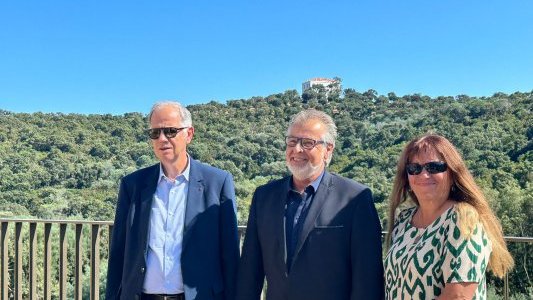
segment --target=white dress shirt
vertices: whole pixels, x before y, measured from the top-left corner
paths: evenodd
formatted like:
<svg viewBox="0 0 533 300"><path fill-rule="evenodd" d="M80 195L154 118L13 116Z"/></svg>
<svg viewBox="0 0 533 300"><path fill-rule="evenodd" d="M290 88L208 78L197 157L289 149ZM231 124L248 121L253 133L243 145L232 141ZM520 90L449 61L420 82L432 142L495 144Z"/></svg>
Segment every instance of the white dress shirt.
<svg viewBox="0 0 533 300"><path fill-rule="evenodd" d="M159 178L151 209L149 235L148 250L146 260L146 272L143 287L143 292L150 294L176 294L184 292L180 257L181 259L186 203L189 184L190 159L188 159L187 165L184 171L174 181L166 177L161 166Z"/></svg>

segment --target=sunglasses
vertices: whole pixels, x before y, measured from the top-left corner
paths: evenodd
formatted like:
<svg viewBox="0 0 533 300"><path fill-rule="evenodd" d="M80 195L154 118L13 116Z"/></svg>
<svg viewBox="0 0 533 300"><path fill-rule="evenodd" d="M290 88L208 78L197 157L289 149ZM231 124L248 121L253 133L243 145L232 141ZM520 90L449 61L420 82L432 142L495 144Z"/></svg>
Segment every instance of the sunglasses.
<svg viewBox="0 0 533 300"><path fill-rule="evenodd" d="M166 138L174 138L178 133L184 129L189 128L187 127L183 127L179 128L173 127L165 127L161 128L152 128L147 130L148 135L150 139L158 139L162 131Z"/></svg>
<svg viewBox="0 0 533 300"><path fill-rule="evenodd" d="M413 163L409 164L406 165L406 170L409 175L419 175L422 171L424 169L430 174L435 174L445 172L447 169L447 164L444 162L432 161L434 162L429 162L425 164L421 165L417 163Z"/></svg>

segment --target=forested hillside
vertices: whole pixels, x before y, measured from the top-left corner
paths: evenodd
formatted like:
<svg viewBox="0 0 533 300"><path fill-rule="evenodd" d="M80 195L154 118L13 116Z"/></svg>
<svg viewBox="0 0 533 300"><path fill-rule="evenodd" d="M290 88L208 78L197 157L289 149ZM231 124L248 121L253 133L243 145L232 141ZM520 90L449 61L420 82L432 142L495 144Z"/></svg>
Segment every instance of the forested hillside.
<svg viewBox="0 0 533 300"><path fill-rule="evenodd" d="M386 222L385 207L392 184L396 161L405 142L418 135L431 131L448 137L459 149L476 179L490 200L493 208L502 221L505 235L533 236L533 92L508 94L498 93L488 97L470 97L465 95L433 98L417 94L399 97L392 93L381 95L372 90L361 93L347 88L342 95L327 95L322 89L305 94L305 104L295 90L269 96L229 101L226 105L215 102L190 106L196 131L190 150L193 157L231 172L236 180L240 224L245 225L248 206L255 187L287 173L284 161L284 137L287 123L291 115L306 107L315 107L332 115L339 129L339 136L330 170L359 181L371 187L382 221ZM128 113L121 116L72 114L14 113L0 110L0 217L71 218L75 219L112 220L119 180L125 174L156 162L144 130L148 127L144 116L150 108L148 103L145 112ZM520 257L513 280L524 289L532 281L525 275L533 273L531 257Z"/></svg>

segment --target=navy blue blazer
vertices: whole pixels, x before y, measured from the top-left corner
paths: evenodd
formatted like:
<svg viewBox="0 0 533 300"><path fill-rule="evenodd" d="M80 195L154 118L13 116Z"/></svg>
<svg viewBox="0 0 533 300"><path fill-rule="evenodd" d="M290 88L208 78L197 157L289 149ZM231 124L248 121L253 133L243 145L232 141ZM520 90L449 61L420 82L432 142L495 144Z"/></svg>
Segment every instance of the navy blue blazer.
<svg viewBox="0 0 533 300"><path fill-rule="evenodd" d="M190 179L186 206L182 254L181 259L183 281L186 300L208 300L213 299L234 300L236 276L239 256L239 240L237 226L234 184L230 173L201 163L190 158ZM159 164L139 170L124 177L121 181L111 242L108 265L106 299L138 299L141 293L145 274L150 212L159 174Z"/></svg>
<svg viewBox="0 0 533 300"><path fill-rule="evenodd" d="M315 300L382 299L384 293L381 236L381 228L370 190L366 187L352 180L326 172L315 195L302 229L289 273L286 266L286 255L284 219L286 193L289 189L290 176L257 188L252 199L248 223L239 266L237 293L237 300L259 300L265 276L267 281L266 295L268 300Z"/></svg>

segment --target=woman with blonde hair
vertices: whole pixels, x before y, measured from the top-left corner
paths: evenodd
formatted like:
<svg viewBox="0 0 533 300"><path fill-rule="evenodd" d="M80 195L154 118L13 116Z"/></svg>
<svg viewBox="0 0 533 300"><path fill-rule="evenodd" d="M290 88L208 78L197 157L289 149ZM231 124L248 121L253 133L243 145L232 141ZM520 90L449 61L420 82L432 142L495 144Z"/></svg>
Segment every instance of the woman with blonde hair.
<svg viewBox="0 0 533 300"><path fill-rule="evenodd" d="M507 249L499 222L455 147L444 137L432 134L427 134L408 143L400 156L390 200L387 245L388 251L385 261L385 281L386 299L486 299L486 269L489 268L497 277L502 277L513 267L513 259ZM409 201L415 205L396 214L401 205Z"/></svg>

